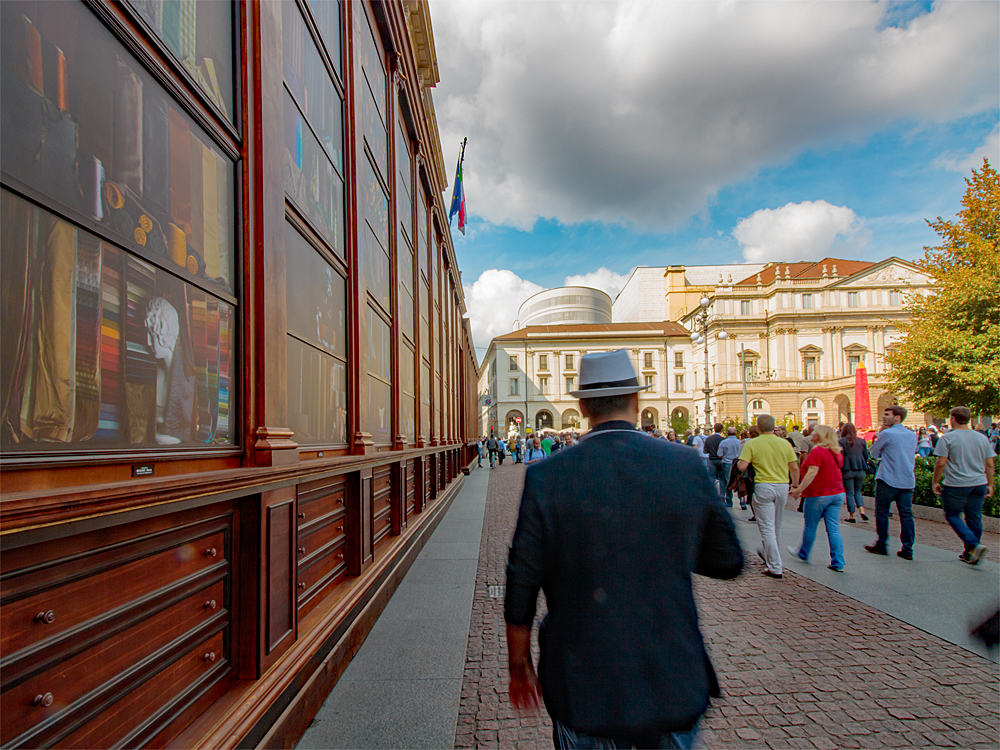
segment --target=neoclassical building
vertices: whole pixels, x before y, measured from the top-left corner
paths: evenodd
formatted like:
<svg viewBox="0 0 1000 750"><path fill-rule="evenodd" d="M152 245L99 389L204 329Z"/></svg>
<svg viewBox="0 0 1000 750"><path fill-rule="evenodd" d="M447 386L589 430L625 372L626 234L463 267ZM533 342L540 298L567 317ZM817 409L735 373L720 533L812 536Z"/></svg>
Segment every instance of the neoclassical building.
<svg viewBox="0 0 1000 750"><path fill-rule="evenodd" d="M692 344L688 331L675 322L660 321L613 324L572 324L527 326L495 338L491 342L480 370L480 427L482 434L508 435L514 429L525 435L527 425L535 430L547 427L588 429L588 425L579 412L578 400L567 394L578 387L580 357L587 353L609 351L623 348L630 351L640 382L652 387L640 394L640 427L668 428L671 415L690 420L698 393L693 375Z"/></svg>
<svg viewBox="0 0 1000 750"><path fill-rule="evenodd" d="M868 371L873 422L876 426L883 407L898 401L885 385L886 354L900 338L899 324L907 318L903 305L908 295L927 293L933 280L910 262L893 257L876 263L828 258L817 262L768 264L759 271L733 281L721 280L704 296L709 300L706 342L695 346L693 375L701 387L704 383L706 347L710 388L711 420L744 416L743 382L740 369L741 357L744 362L747 416L765 412L808 424L856 421L854 388L856 368L863 365ZM678 320L689 331L702 331L700 304ZM913 425L929 423L930 417L912 409L906 422ZM705 423L704 393L694 409L695 422Z"/></svg>

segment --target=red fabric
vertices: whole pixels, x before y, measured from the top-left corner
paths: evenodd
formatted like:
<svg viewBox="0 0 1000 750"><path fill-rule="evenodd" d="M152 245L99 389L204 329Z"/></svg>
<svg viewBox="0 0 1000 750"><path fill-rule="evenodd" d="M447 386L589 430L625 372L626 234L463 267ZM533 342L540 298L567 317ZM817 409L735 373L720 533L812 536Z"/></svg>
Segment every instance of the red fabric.
<svg viewBox="0 0 1000 750"><path fill-rule="evenodd" d="M842 453L835 453L825 447L816 445L802 462L800 476L804 477L809 467L814 466L819 467L819 473L802 493L802 497L818 497L845 493L842 475L843 457Z"/></svg>

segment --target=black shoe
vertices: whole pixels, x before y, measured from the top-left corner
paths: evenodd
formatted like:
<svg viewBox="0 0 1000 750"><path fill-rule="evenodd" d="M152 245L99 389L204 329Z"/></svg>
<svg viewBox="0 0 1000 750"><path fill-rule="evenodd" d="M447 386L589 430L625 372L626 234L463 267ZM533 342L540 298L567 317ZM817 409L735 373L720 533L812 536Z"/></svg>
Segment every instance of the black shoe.
<svg viewBox="0 0 1000 750"><path fill-rule="evenodd" d="M804 504L800 503L797 509L797 512L802 513L803 511L803 505Z"/></svg>
<svg viewBox="0 0 1000 750"><path fill-rule="evenodd" d="M853 518L849 518L844 521L847 523L854 523L858 522Z"/></svg>
<svg viewBox="0 0 1000 750"><path fill-rule="evenodd" d="M832 571L837 572L843 573L845 568L841 567L836 567L832 564L826 567Z"/></svg>
<svg viewBox="0 0 1000 750"><path fill-rule="evenodd" d="M876 545L865 545L865 550L870 553L878 555L887 556L888 554L887 549L883 547Z"/></svg>
<svg viewBox="0 0 1000 750"><path fill-rule="evenodd" d="M768 570L764 570L763 575L771 578L780 579L784 578L782 574L776 574Z"/></svg>
<svg viewBox="0 0 1000 750"><path fill-rule="evenodd" d="M745 510L747 509L747 505L744 503L742 503L740 504L741 510Z"/></svg>
<svg viewBox="0 0 1000 750"><path fill-rule="evenodd" d="M899 557L906 560L913 560L913 556L911 551L904 550L900 550L895 554Z"/></svg>
<svg viewBox="0 0 1000 750"><path fill-rule="evenodd" d="M861 513L861 519L864 521L869 521L869 517L863 513Z"/></svg>
<svg viewBox="0 0 1000 750"><path fill-rule="evenodd" d="M746 521L749 523L756 523L756 518L753 516L752 516Z"/></svg>

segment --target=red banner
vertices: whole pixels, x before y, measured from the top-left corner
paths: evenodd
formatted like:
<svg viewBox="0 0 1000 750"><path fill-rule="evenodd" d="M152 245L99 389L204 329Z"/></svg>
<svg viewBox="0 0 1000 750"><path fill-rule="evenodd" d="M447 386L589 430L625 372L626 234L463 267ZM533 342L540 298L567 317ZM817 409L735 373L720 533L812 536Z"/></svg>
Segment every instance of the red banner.
<svg viewBox="0 0 1000 750"><path fill-rule="evenodd" d="M863 364L859 364L855 372L855 426L860 434L873 428L868 381L867 371Z"/></svg>

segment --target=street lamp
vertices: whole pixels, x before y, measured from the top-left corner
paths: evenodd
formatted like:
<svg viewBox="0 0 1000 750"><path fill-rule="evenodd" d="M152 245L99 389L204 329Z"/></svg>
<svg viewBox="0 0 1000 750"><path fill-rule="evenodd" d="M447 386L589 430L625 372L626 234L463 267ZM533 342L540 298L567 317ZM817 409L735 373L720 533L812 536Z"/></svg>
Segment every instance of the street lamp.
<svg viewBox="0 0 1000 750"><path fill-rule="evenodd" d="M705 378L703 391L705 395L705 421L711 427L711 415L710 396L712 391L709 380L709 355L708 348L709 326L717 320L710 315L708 309L712 301L706 296L701 298L700 302L701 310L694 321L697 328L691 335L691 339L694 344L704 344L704 356ZM717 335L718 340L728 340L728 333L722 329Z"/></svg>

